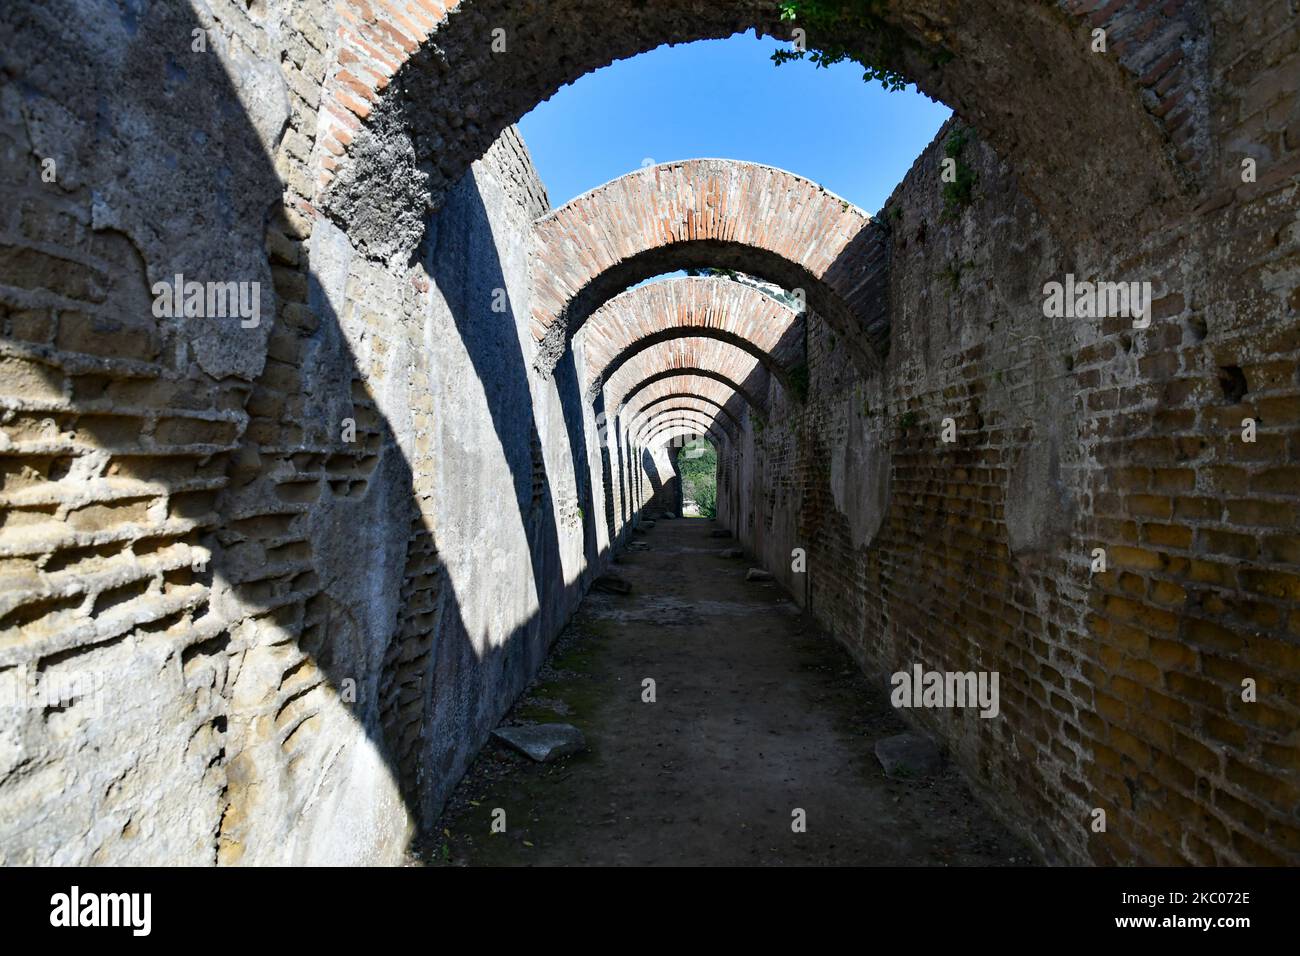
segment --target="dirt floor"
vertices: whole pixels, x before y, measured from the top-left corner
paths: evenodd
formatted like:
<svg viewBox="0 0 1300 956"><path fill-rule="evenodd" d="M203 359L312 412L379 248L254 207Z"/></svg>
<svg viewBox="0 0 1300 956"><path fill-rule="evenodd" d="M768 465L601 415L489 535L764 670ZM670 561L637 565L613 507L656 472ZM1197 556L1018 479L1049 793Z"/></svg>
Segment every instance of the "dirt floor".
<svg viewBox="0 0 1300 956"><path fill-rule="evenodd" d="M873 753L875 740L907 729L881 690L873 690L844 650L819 632L778 585L744 581L750 562L718 556L737 542L709 537L716 524L702 519L662 520L624 552L612 571L632 584L630 595L590 594L556 645L540 676L503 723L570 722L585 732L589 751L548 765L535 763L494 739L485 746L450 801L437 829L416 842L414 861L434 865L682 864L687 865L1022 865L1034 863L1031 853L978 804L953 768L931 779L887 779ZM505 810L505 833L492 833L493 809ZM642 702L644 678L655 680L656 702ZM792 830L796 809L805 811L806 833Z"/></svg>

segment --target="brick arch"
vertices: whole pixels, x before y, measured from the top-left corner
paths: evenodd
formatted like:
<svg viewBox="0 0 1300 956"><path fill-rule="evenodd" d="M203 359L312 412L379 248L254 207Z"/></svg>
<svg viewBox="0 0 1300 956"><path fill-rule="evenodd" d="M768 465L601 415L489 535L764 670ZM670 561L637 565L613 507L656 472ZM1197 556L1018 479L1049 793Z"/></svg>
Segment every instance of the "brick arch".
<svg viewBox="0 0 1300 956"><path fill-rule="evenodd" d="M750 352L784 383L789 370L805 361L802 315L750 285L722 278L673 278L630 289L611 299L592 316L582 335L588 390L593 390L637 354L659 342L692 335L717 338Z"/></svg>
<svg viewBox="0 0 1300 956"><path fill-rule="evenodd" d="M1208 154L1209 89L1203 50L1210 32L1203 3L1138 0L1060 0L1030 4L994 0L888 0L865 20L808 36L811 45L840 43L908 76L926 93L946 103L1020 173L1022 187L1064 233L1092 233L1161 214L1157 208L1198 174ZM373 247L391 254L420 229L420 222L505 128L566 84L599 67L667 43L726 37L749 28L787 38L796 23L782 23L775 0L656 0L556 0L541 6L500 0L338 0L338 55L320 101L320 144L316 150L317 201L343 222L368 225ZM1094 27L1107 30L1108 53L1092 53L1089 34ZM493 40L505 39L506 51L493 52ZM1151 159L1134 165L1134 154Z"/></svg>
<svg viewBox="0 0 1300 956"><path fill-rule="evenodd" d="M692 392L670 391L665 393L661 392L638 403L624 412L624 419L630 422L636 420L653 408L666 407L673 403L683 402L692 407L697 407L704 411L706 407L730 428L734 429L740 426L741 420L738 414L727 406L731 403L744 404L733 392L729 403L720 402L713 398Z"/></svg>
<svg viewBox="0 0 1300 956"><path fill-rule="evenodd" d="M629 425L629 433L635 441L666 419L679 419L706 422L731 438L735 436L734 428L722 418L717 409L706 405L702 408L692 404L682 403L648 410Z"/></svg>
<svg viewBox="0 0 1300 956"><path fill-rule="evenodd" d="M618 294L646 279L683 268L728 267L804 293L810 307L822 314L850 345L865 372L888 350L886 231L865 213L811 181L774 167L729 160L703 159L654 166L620 177L547 214L534 224L532 244L534 283L531 326L539 345L538 367L551 368L573 335L599 313L611 308L616 315L629 310ZM656 288L674 279L631 289L633 303L667 294Z"/></svg>
<svg viewBox="0 0 1300 956"><path fill-rule="evenodd" d="M605 408L617 410L622 407L624 398L638 385L652 376L665 372L675 373L699 369L712 371L739 385L743 384L747 395L766 394L769 376L761 362L751 354L727 342L703 337L684 337L656 344L639 353L619 368L604 385Z"/></svg>
<svg viewBox="0 0 1300 956"><path fill-rule="evenodd" d="M704 389L711 385L728 393L733 397L729 400L735 415L747 407L760 416L765 415L766 405L761 396L751 391L747 383L735 382L724 374L710 369L694 368L671 368L649 374L639 382L627 389L617 405L612 406L617 412L637 401L643 393L661 386L690 389L696 395L714 394Z"/></svg>
<svg viewBox="0 0 1300 956"><path fill-rule="evenodd" d="M724 433L730 440L737 437L736 427L720 415L717 408L708 407L702 408L686 405L669 407L663 406L652 408L628 425L628 434L637 440L657 424L670 418L682 418L705 421Z"/></svg>
<svg viewBox="0 0 1300 956"><path fill-rule="evenodd" d="M698 425L679 423L671 423L666 425L659 431L647 437L645 448L653 448L666 443L676 437L708 437L717 445L726 445L725 436L719 435L713 427L702 428Z"/></svg>
<svg viewBox="0 0 1300 956"><path fill-rule="evenodd" d="M703 429L713 428L722 433L726 432L717 423L714 416L707 413L688 409L677 409L652 414L636 426L633 435L633 442L639 444L646 444L648 437L667 424L674 423L695 425Z"/></svg>
<svg viewBox="0 0 1300 956"><path fill-rule="evenodd" d="M633 397L624 400L624 414L632 414L649 404L680 395L689 395L698 399L707 401L725 410L730 419L739 423L745 411L747 401L734 384L711 377L686 373L673 375L647 382Z"/></svg>

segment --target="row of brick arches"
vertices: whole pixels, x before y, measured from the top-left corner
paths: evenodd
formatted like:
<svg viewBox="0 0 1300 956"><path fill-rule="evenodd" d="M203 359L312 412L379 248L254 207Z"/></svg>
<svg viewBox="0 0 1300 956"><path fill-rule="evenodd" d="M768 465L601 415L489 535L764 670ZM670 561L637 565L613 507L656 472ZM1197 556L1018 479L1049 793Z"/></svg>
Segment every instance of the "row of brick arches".
<svg viewBox="0 0 1300 956"><path fill-rule="evenodd" d="M956 112L878 211L865 212L794 170L707 157L637 168L553 209L514 122L578 76L662 45L756 32L789 40L795 27L774 0L265 0L241 4L121 4L106 0L13 0L0 6L0 141L12 171L0 193L0 692L75 688L0 722L0 863L396 863L418 829L432 829L455 786L592 588L663 500L673 444L702 435L718 448L718 522L872 681L906 667L1003 675L997 720L942 709L911 714L1041 859L1074 863L1293 863L1300 859L1295 748L1300 678L1300 381L1297 365L1300 32L1293 3L1231 0L880 0L806 38L815 47L845 48L910 79ZM1065 278L1145 284L1151 309L1144 317L1052 314L1041 290ZM183 281L261 290L256 315L170 308L156 290ZM965 197L944 190L945 160L960 161L977 186ZM712 547L698 527L676 540L685 550ZM679 574L667 558L646 579Z"/></svg>
<svg viewBox="0 0 1300 956"><path fill-rule="evenodd" d="M731 161L699 160L651 167L615 180L545 215L534 224L531 260L536 283L531 318L539 368L551 368L584 326L588 387L615 375L630 357L694 324L761 357L764 370L788 386L799 334L770 302L745 317L755 295L695 283L624 291L652 277L681 269L733 269L791 290L829 322L865 373L888 351L888 230L816 184L779 169ZM996 4L960 7L961 35L952 29L958 5L935 2L932 9L882 9L880 28L893 32L891 43L851 32L822 38L866 49L979 121L982 134L1019 167L1050 219L1113 223L1180 197L1196 160L1188 147L1202 119L1182 68L1186 37L1199 12L1179 4L1138 16L1122 5L1071 2L1058 14L1028 14L1015 27L1020 46L1014 59L979 53L1008 27ZM446 187L501 129L563 83L608 61L660 43L725 35L749 27L784 35L791 28L754 0L712 5L708 12L672 2L634 11L627 31L595 43L584 25L603 14L582 1L551 5L544 19L519 19L508 3L472 2L343 7L343 68L327 85L325 150L315 200L346 221L364 220L390 185L370 176L369 152L407 139L420 175L410 178L424 194L406 196L406 203L438 205ZM1114 160L1091 123L1020 123L1034 96L1045 116L1060 102L1077 102L1082 87L1095 104L1087 115L1105 116L1105 139L1139 143L1168 160L1149 164L1142 177L1106 175L1103 168ZM542 69L521 86L483 55L488 31L517 57L547 43ZM715 346L699 369L741 381L738 356ZM1047 177L1066 168L1092 170L1102 203L1077 181L1064 191ZM646 375L682 367L696 352L654 349ZM1080 38L1099 26L1108 29L1118 57L1092 57ZM1125 84L1103 75L1117 67L1156 91L1151 102L1136 104ZM1178 157L1159 145L1151 119L1177 133ZM422 162L427 142L437 142L437 169ZM954 69L935 69L959 47L964 55ZM449 89L442 76L451 65L460 84L473 84ZM1001 101L1013 88L1021 106L1013 113ZM1057 69L1062 55L1078 64L1076 69ZM786 335L778 356L770 335ZM391 219L382 224L384 238L393 236ZM1100 89L1115 102L1095 102ZM627 389L625 373L614 386Z"/></svg>
<svg viewBox="0 0 1300 956"><path fill-rule="evenodd" d="M643 378L690 366L741 383L754 374L732 350L686 341L677 350L651 348L694 325L761 358L762 370L788 387L801 335L769 302L747 317L758 334L738 326L755 295L699 284L634 285L676 269L732 269L793 291L830 324L864 373L878 366L889 348L888 228L812 182L771 167L727 161L701 160L647 168L606 184L545 215L533 225L532 271L536 279L531 318L539 368L551 369L582 330L588 389L603 381L621 404L623 392L638 385L621 367L645 348L648 353L635 372ZM1025 187L1056 225L1129 221L1184 196L1198 164L1190 146L1203 125L1202 109L1182 66L1200 11L1177 3L1146 14L1122 4L1062 3L1060 11L1033 11L1011 25L996 4L936 4L881 9L878 24L816 39L867 50L977 121L983 135L1020 170ZM586 26L606 13L578 0L549 6L544 18L520 18L508 3L469 2L342 7L343 68L327 85L325 152L314 200L346 221L364 221L391 186L370 176L370 152L401 142L420 172L405 203L438 205L446 188L501 129L565 82L600 65L664 42L723 36L748 27L785 36L791 29L763 3L745 0L699 8L674 2L619 13L633 18L624 30L595 42ZM1119 140L1164 158L1135 175L1106 173L1115 156L1104 144ZM490 39L504 40L504 51L544 64L524 83L493 68ZM1080 102L1086 94L1093 108L1067 123L1047 120L1060 102ZM1103 27L1117 55L1095 57L1083 38ZM1090 169L1090 181L1062 189L1051 177L1067 169ZM1131 95L1132 77L1154 93L1143 103ZM1007 28L1016 32L1016 56L1003 56ZM435 169L424 158L429 143L437 143ZM1159 127L1176 134L1162 147ZM393 235L391 219L383 224L384 242ZM787 337L777 354L774 329ZM952 68L936 68L961 51ZM1013 90L1018 109L1005 105Z"/></svg>
<svg viewBox="0 0 1300 956"><path fill-rule="evenodd" d="M528 233L530 363L540 376L571 384L597 428L587 444L591 472L603 476L605 528L596 545L616 547L649 499L639 462L681 437L705 435L721 449L728 524L774 567L787 563L791 544L812 540L823 562L853 570L822 571L821 610L864 661L888 647L941 646L951 656L973 620L988 624L970 653L1020 671L1018 644L1033 648L1021 695L1008 701L1020 731L982 736L948 728L968 764L1030 804L1029 792L1052 794L1041 816L1081 815L1094 803L1126 804L1134 818L1122 837L1064 837L1063 855L1097 860L1206 858L1202 837L1172 830L1155 804L1206 806L1205 792L1187 779L1198 754L1175 731L1142 726L1144 708L1221 712L1221 702L1186 704L1192 677L1152 674L1131 643L1161 648L1164 601L1182 557L1158 551L1085 595L1070 572L1049 575L1036 562L1111 534L1146 544L1181 534L1141 523L1159 464L1134 501L1107 512L1118 469L1135 462L1133 423L1082 421L1111 400L1090 391L1130 387L1116 371L1132 344L1102 345L1068 328L1038 329L1033 279L972 281L960 242L931 253L931 235L985 229L992 254L973 269L995 276L1050 258L1061 271L1133 267L1204 209L1219 209L1236 187L1205 79L1212 33L1234 17L1214 3L1069 0L1044 4L926 0L870 4L870 13L809 39L867 53L950 105L981 140L986 214L972 223L930 198L943 141L922 159L878 220L796 173L750 163L704 159L641 168L530 219ZM747 28L788 38L792 26L763 0L610 4L602 0L562 0L537 10L494 0L400 4L342 3L340 71L325 80L323 149L311 201L375 258L401 258L418 236L418 213L442 206L472 159L534 104L581 74L662 43L725 36ZM928 471L916 427L926 417L974 434L1015 435L1007 452L993 438ZM1197 329L1194 305L1162 259L1156 295L1162 313ZM1219 856L1264 859L1262 828L1283 826L1273 814ZM985 344L959 316L969 308L992 328L1020 324L1033 331ZM757 431L793 418L823 434L810 442L786 429L759 443ZM1069 527L1076 507L1058 492L1070 482L1095 509ZM1176 624L1190 644L1227 622ZM999 367L987 376L993 399L965 368L984 361ZM817 578L784 582L816 606ZM1082 653L1057 638L1079 631L1098 643ZM1208 803L1233 807L1245 775ZM1198 334L1166 330L1163 347L1176 350ZM990 554L1010 563L973 584ZM940 586L954 611L925 610ZM867 422L889 410L891 438ZM896 402L893 390L927 394L925 402ZM804 484L797 504L780 501L787 487ZM1065 435L1086 436L1087 452L1071 448ZM902 596L897 580L925 582ZM1031 240L1006 228L1023 222ZM1161 578L1140 586L1133 573Z"/></svg>

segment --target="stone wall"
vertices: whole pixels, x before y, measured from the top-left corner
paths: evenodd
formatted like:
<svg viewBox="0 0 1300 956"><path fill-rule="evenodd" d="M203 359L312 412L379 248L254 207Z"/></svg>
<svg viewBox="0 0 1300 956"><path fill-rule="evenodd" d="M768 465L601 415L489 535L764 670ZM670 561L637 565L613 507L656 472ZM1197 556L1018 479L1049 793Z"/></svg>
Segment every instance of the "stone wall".
<svg viewBox="0 0 1300 956"><path fill-rule="evenodd" d="M603 558L594 515L604 505L589 469L597 439L576 366L542 380L530 364L528 227L549 205L520 138L509 128L451 191L410 258L388 262L360 256L351 237L312 207L322 84L335 58L337 13L329 3L152 5L142 18L109 1L6 5L0 135L7 166L0 223L0 455L3 461L0 540L0 861L7 863L379 863L400 860L413 825L431 820L473 753L533 672ZM181 273L187 281L258 283L260 318L157 315L153 285Z"/></svg>

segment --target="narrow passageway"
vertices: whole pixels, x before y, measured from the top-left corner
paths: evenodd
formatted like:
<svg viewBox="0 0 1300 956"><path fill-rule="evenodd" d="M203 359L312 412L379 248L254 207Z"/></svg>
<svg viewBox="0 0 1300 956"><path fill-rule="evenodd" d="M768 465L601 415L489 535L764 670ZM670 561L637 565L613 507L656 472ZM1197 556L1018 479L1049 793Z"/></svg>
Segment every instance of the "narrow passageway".
<svg viewBox="0 0 1300 956"><path fill-rule="evenodd" d="M1300 0L553 0L3 1L0 10L0 487L0 871L9 866L380 867L425 863L1043 864L1075 867L1300 866ZM500 740L505 728L550 723L586 741L557 762L533 763ZM886 739L924 727L936 773L889 777L877 752ZM632 590L590 588L614 574Z"/></svg>
<svg viewBox="0 0 1300 956"><path fill-rule="evenodd" d="M660 520L624 552L614 570L633 587L629 595L592 592L560 638L538 680L518 702L504 724L565 721L582 729L588 751L548 764L534 763L494 738L486 745L457 789L435 832L421 840L419 854L426 862L477 865L524 864L1026 864L1032 856L976 801L951 765L934 778L887 779L873 752L874 741L906 729L880 689L871 687L846 652L814 627L779 585L745 581L750 562L720 556L737 543L711 535L721 525L702 519ZM794 832L795 809L806 813L806 832ZM643 701L645 678L654 679L654 702ZM505 833L492 833L492 822L503 809Z"/></svg>

